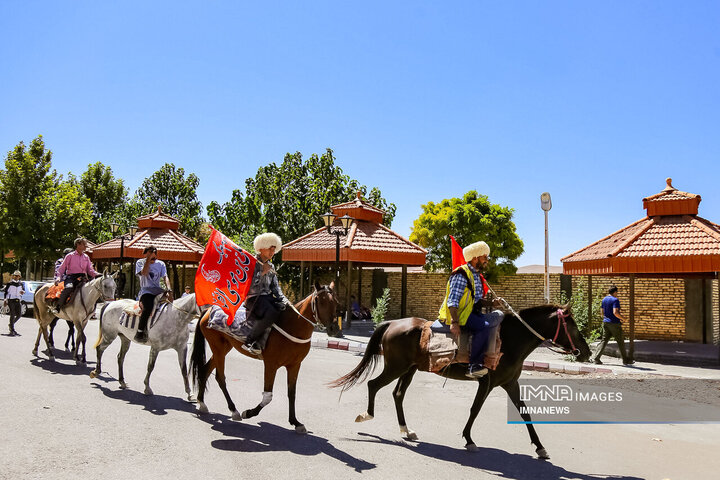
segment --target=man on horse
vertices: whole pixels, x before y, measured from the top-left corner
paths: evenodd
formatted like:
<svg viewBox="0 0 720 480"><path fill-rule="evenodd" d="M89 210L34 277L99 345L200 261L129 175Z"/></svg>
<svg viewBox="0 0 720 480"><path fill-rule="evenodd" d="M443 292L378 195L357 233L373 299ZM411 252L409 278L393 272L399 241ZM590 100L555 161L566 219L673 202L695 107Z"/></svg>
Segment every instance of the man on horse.
<svg viewBox="0 0 720 480"><path fill-rule="evenodd" d="M458 339L462 330L466 330L473 334L473 338L469 361L469 368L467 376L471 378L479 378L487 374L488 370L483 364L485 353L490 335L495 335L496 329L504 317L504 313L498 309L486 314L482 314L481 306L498 308L500 304L498 299L492 301L485 298L487 292L486 283L481 271L487 266L490 249L486 242L480 241L463 248L463 256L466 263L453 270L448 281L445 298L439 312L439 320L449 326L451 331Z"/></svg>
<svg viewBox="0 0 720 480"><path fill-rule="evenodd" d="M80 237L74 240L75 250L65 256L60 266L56 271L55 284L59 284L60 280L64 282L64 287L59 297L55 306L51 308L51 312L55 315L57 315L74 289L81 281L94 278L99 275L94 269L91 261L88 255L84 253L87 248L87 242L85 238Z"/></svg>
<svg viewBox="0 0 720 480"><path fill-rule="evenodd" d="M254 248L256 252L256 262L251 285L245 304L248 320L254 321L253 329L246 339L242 348L254 354L261 354L261 349L257 342L262 336L266 329L272 326L277 320L289 302L280 289L276 271L270 261L275 254L281 250L282 244L280 237L274 233L264 233L254 238Z"/></svg>
<svg viewBox="0 0 720 480"><path fill-rule="evenodd" d="M136 273L140 279L140 291L138 294L139 301L142 307L142 311L140 316L138 330L134 339L141 344L147 342L147 322L154 308L156 296L165 293L165 289L162 287L160 282L164 279L165 285L169 286L170 284L165 263L157 259L157 247L150 245L144 249L143 253L146 257L138 260L136 264Z"/></svg>

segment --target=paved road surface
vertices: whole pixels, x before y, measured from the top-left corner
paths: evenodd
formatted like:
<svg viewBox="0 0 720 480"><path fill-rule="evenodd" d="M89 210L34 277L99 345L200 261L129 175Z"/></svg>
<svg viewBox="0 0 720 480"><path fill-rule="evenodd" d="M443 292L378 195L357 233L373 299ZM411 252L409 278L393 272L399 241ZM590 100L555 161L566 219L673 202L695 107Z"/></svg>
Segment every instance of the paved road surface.
<svg viewBox="0 0 720 480"><path fill-rule="evenodd" d="M354 417L365 410L366 390L365 384L339 397L337 391L325 389L325 383L354 368L359 358L346 352L313 349L302 368L298 390L297 414L311 433L297 436L287 422L287 405L283 371L278 377L274 400L257 418L240 423L231 421L219 388L211 377L207 403L212 413L198 418L185 400L175 353L171 351L160 354L152 381L155 397L142 395L148 348L133 344L126 359L126 376L131 389L118 390L116 357L119 341L106 351L103 376L92 380L87 374L94 366L95 354L92 345L97 334L97 321L88 324L90 366L78 366L63 352L57 352L58 360L50 363L43 354L38 360L30 354L37 329L34 319L22 319L17 326L22 337L0 336L0 405L4 406L0 422L0 479L141 479L356 478L385 479L390 478L611 479L712 479L719 470L720 425L539 425L538 432L552 458L549 462L536 459L524 426L506 425L506 399L503 391L493 391L475 424L474 439L481 448L478 453L465 452L460 435L474 391L472 383L449 381L443 389L443 378L425 373L417 374L405 400L409 425L421 437L417 443L400 438L389 386L379 393L375 420L356 425ZM228 359L228 385L239 409L255 406L261 399L261 364L232 352ZM67 328L61 324L56 330L56 343L62 345ZM0 315L0 326L5 330L8 318Z"/></svg>

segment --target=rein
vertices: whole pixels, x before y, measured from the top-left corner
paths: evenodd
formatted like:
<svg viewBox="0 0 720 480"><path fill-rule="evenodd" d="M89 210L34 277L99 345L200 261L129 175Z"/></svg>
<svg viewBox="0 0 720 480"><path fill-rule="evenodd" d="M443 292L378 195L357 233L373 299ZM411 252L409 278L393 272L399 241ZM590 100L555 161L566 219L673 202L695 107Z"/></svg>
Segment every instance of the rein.
<svg viewBox="0 0 720 480"><path fill-rule="evenodd" d="M294 304L290 304L291 307L299 317L306 321L314 327L318 327L322 330L327 329L323 324L319 322L317 311L317 303L318 291L313 291L310 301L313 314L313 320L310 320L298 311ZM295 337L284 330L276 324L273 324L272 327L285 337L295 343L309 343L312 338L312 333L309 339L302 339Z"/></svg>

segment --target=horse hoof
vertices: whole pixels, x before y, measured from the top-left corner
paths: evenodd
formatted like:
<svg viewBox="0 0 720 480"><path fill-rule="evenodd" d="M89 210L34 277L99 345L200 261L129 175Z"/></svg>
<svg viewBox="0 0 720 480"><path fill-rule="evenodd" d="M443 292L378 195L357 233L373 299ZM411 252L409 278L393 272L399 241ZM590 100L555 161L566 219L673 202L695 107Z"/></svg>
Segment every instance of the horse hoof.
<svg viewBox="0 0 720 480"><path fill-rule="evenodd" d="M150 387L146 387L144 391L144 394L149 396L153 395L153 392Z"/></svg>
<svg viewBox="0 0 720 480"><path fill-rule="evenodd" d="M233 411L232 416L233 417L231 417L233 421L242 421L244 417L243 416L241 413L237 411Z"/></svg>
<svg viewBox="0 0 720 480"><path fill-rule="evenodd" d="M48 357L49 362L50 361L54 361L53 362L55 361L55 357L51 355L51 356Z"/></svg>
<svg viewBox="0 0 720 480"><path fill-rule="evenodd" d="M198 401L197 406L198 404L197 410L199 414L205 414L209 413L209 411L205 403L201 401Z"/></svg>
<svg viewBox="0 0 720 480"><path fill-rule="evenodd" d="M545 460L550 459L550 457L547 452L544 448L539 448L541 449L537 449L536 452L537 454L539 459L541 459Z"/></svg>
<svg viewBox="0 0 720 480"><path fill-rule="evenodd" d="M307 430L305 426L301 424L295 427L295 432L299 434L307 434Z"/></svg>
<svg viewBox="0 0 720 480"><path fill-rule="evenodd" d="M38 356L38 352L37 349L33 349L35 350L32 350L32 355L37 357Z"/></svg>
<svg viewBox="0 0 720 480"><path fill-rule="evenodd" d="M374 417L366 412L362 414L357 416L355 420L356 423L372 420Z"/></svg>
<svg viewBox="0 0 720 480"><path fill-rule="evenodd" d="M71 350L70 349L66 347L65 350L65 352L70 352Z"/></svg>
<svg viewBox="0 0 720 480"><path fill-rule="evenodd" d="M128 388L128 385L124 382L120 382L120 384L119 388L124 390Z"/></svg>
<svg viewBox="0 0 720 480"><path fill-rule="evenodd" d="M95 370L94 370L89 373L90 378L97 378L97 377L99 373Z"/></svg>
<svg viewBox="0 0 720 480"><path fill-rule="evenodd" d="M467 450L471 452L478 452L479 450L479 449L474 443L470 443L465 446L466 450Z"/></svg>
<svg viewBox="0 0 720 480"><path fill-rule="evenodd" d="M416 441L418 440L418 436L417 435L414 431L410 430L409 430L407 434L407 439L412 441Z"/></svg>
<svg viewBox="0 0 720 480"><path fill-rule="evenodd" d="M197 399L194 395L190 394L189 396L188 394L187 401L190 403L197 403Z"/></svg>

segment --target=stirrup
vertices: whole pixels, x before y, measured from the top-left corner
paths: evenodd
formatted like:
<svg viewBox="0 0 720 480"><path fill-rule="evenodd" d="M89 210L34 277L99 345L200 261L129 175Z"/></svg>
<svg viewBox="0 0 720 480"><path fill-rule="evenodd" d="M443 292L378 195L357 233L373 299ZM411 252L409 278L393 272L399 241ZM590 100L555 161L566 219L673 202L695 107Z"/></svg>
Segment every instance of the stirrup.
<svg viewBox="0 0 720 480"><path fill-rule="evenodd" d="M247 351L255 355L258 355L262 353L262 350L258 348L256 342L252 342L251 344L245 343L241 346L242 349Z"/></svg>

